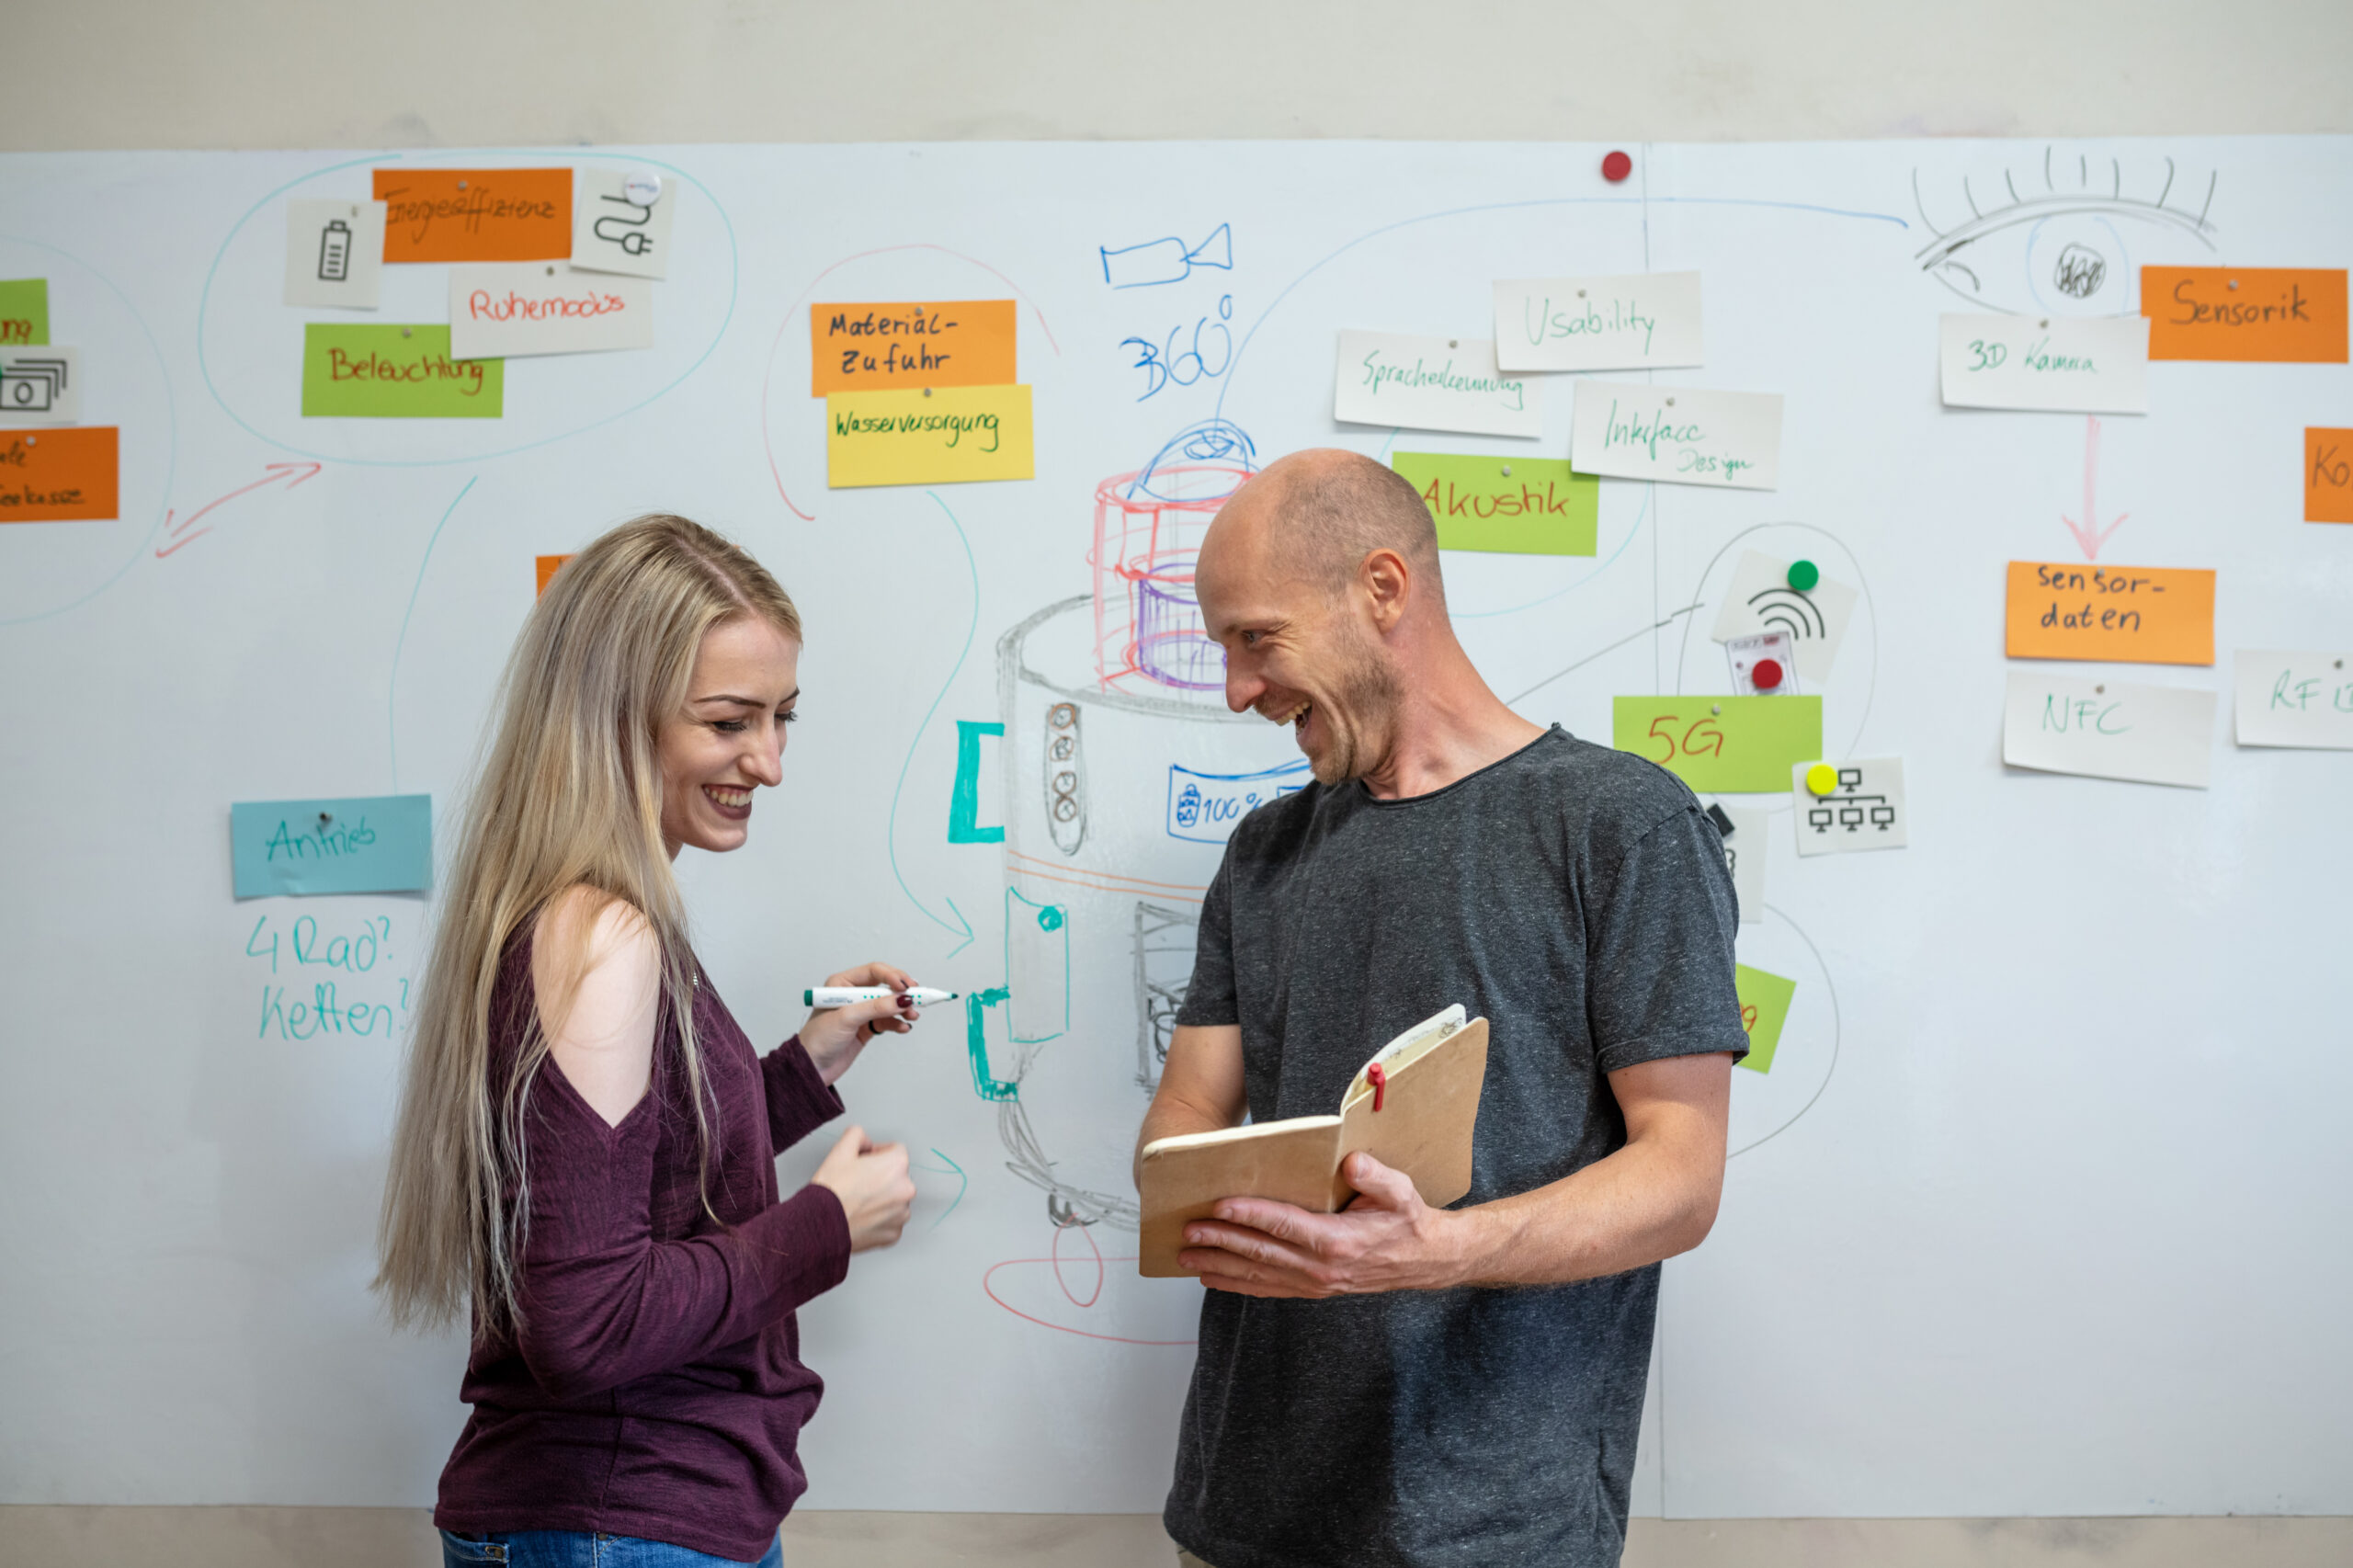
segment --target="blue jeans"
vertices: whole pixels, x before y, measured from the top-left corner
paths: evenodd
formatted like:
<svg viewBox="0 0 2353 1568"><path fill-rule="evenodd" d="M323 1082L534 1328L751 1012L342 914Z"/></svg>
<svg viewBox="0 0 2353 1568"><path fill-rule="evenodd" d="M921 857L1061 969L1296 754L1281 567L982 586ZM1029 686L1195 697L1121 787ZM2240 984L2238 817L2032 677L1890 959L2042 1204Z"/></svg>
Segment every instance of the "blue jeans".
<svg viewBox="0 0 2353 1568"><path fill-rule="evenodd" d="M660 1541L599 1533L546 1530L495 1532L476 1540L445 1531L441 1531L444 1568L480 1568L483 1565L502 1565L506 1568L782 1568L781 1542L776 1540L755 1563L748 1564Z"/></svg>

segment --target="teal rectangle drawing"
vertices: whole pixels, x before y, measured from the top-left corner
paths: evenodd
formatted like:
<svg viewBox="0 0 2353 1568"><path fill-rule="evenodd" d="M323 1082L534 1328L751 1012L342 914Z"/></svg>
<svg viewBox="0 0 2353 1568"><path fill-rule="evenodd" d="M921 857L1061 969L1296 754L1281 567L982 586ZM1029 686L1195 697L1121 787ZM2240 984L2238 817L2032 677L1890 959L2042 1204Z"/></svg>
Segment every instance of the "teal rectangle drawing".
<svg viewBox="0 0 2353 1568"><path fill-rule="evenodd" d="M424 892L429 887L431 869L431 796L415 795L233 803L231 823L234 894L236 898Z"/></svg>

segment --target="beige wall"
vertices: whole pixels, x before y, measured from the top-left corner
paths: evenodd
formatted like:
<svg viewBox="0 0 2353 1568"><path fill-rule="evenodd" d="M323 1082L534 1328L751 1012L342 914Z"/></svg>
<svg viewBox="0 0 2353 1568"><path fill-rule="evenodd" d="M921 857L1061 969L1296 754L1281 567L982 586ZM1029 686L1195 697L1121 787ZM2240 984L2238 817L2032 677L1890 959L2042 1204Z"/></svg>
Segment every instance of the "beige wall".
<svg viewBox="0 0 2353 1568"><path fill-rule="evenodd" d="M1133 0L903 0L891 6L733 0L410 0L397 7L324 5L314 0L13 0L0 17L12 70L0 103L0 146L8 149L413 146L745 141L1353 137L1505 140L1815 140L1897 136L2353 131L2353 5L2344 0L2251 0L2227 6L2177 0L1997 0L1935 7L1876 0L1664 0L1580 6L1555 0L1199 0L1187 6ZM1630 1568L1834 1568L2131 1564L2271 1568L2353 1562L2353 1520L1635 1521ZM0 1507L0 1568L124 1562L387 1565L436 1560L425 1517L393 1509ZM788 1561L804 1568L1000 1562L1116 1568L1172 1561L1150 1517L807 1514L790 1522Z"/></svg>
<svg viewBox="0 0 2353 1568"><path fill-rule="evenodd" d="M10 80L0 98L0 144L9 148L317 147L684 142L1324 137L1464 139L1805 140L1900 136L2343 131L2353 128L2344 74L2353 55L2353 6L2343 0L1986 0L1933 6L1910 0L1654 0L1608 5L1561 0L903 0L884 7L827 0L413 0L377 7L290 0L12 0L0 16Z"/></svg>

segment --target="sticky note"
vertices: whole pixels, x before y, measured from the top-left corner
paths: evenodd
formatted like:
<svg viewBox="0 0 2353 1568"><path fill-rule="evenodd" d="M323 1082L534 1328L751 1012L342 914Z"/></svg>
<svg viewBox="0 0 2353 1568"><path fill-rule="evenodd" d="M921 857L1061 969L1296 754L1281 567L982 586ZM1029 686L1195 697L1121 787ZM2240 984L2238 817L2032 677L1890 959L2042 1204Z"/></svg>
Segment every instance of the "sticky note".
<svg viewBox="0 0 2353 1568"><path fill-rule="evenodd" d="M2235 653L2235 739L2238 745L2353 750L2353 651L2330 653L2241 650Z"/></svg>
<svg viewBox="0 0 2353 1568"><path fill-rule="evenodd" d="M1668 273L1503 280L1494 283L1497 360L1503 369L1516 371L1595 370L1699 366L1702 360L1700 273Z"/></svg>
<svg viewBox="0 0 2353 1568"><path fill-rule="evenodd" d="M1780 394L1746 393L1586 381L1577 383L1570 456L1579 472L1653 481L1768 490L1777 487L1782 404Z"/></svg>
<svg viewBox="0 0 2353 1568"><path fill-rule="evenodd" d="M2208 785L2215 695L2209 690L2086 680L2034 670L2013 670L2008 676L2004 719L2003 760L2010 766L2053 772L2204 789Z"/></svg>
<svg viewBox="0 0 2353 1568"><path fill-rule="evenodd" d="M0 522L111 519L118 517L119 442L117 426L0 429Z"/></svg>
<svg viewBox="0 0 2353 1568"><path fill-rule="evenodd" d="M631 172L621 168L584 167L575 171L574 230L570 254L570 264L577 269L661 278L666 276L671 245L671 230L677 200L676 181L661 180L649 204L631 199ZM644 176L639 176L638 195L645 194Z"/></svg>
<svg viewBox="0 0 2353 1568"><path fill-rule="evenodd" d="M1735 964L1735 983L1743 1027L1749 1038L1749 1052L1737 1064L1759 1073L1769 1072L1793 995L1796 982L1745 964Z"/></svg>
<svg viewBox="0 0 2353 1568"><path fill-rule="evenodd" d="M2188 665L2212 665L2215 572L2203 570L2015 562L2008 564L2006 619L2006 653L2008 657Z"/></svg>
<svg viewBox="0 0 2353 1568"><path fill-rule="evenodd" d="M452 356L460 360L651 347L654 341L652 283L644 278L574 271L565 263L459 265L449 271L449 344Z"/></svg>
<svg viewBox="0 0 2353 1568"><path fill-rule="evenodd" d="M500 417L503 406L503 363L496 359L458 359L450 352L450 328L443 324L357 324L310 323L305 327L301 413L304 416Z"/></svg>
<svg viewBox="0 0 2353 1568"><path fill-rule="evenodd" d="M1859 595L1853 586L1818 576L1813 587L1802 591L1790 585L1791 562L1749 550L1741 555L1711 635L1712 640L1728 645L1737 639L1779 631L1790 638L1799 674L1808 682L1827 681Z"/></svg>
<svg viewBox="0 0 2353 1568"><path fill-rule="evenodd" d="M2345 269L2188 267L2147 266L2142 268L2141 310L2150 322L2149 358L2157 360L2344 362L2347 361L2347 288Z"/></svg>
<svg viewBox="0 0 2353 1568"><path fill-rule="evenodd" d="M374 309L378 306L385 243L386 204L379 200L298 199L288 202L284 302L290 306Z"/></svg>
<svg viewBox="0 0 2353 1568"><path fill-rule="evenodd" d="M1440 550L1593 556L1597 551L1598 479L1574 472L1565 460L1395 451L1390 465L1419 491L1434 519Z"/></svg>
<svg viewBox="0 0 2353 1568"><path fill-rule="evenodd" d="M73 424L79 418L81 374L76 349L51 346L28 348L0 348L0 418L15 424Z"/></svg>
<svg viewBox="0 0 2353 1568"><path fill-rule="evenodd" d="M1791 765L1818 759L1822 754L1822 699L1818 696L1742 696L1723 695L1688 697L1621 696L1613 699L1613 747L1641 754L1677 775L1695 790L1777 793L1787 788Z"/></svg>
<svg viewBox="0 0 2353 1568"><path fill-rule="evenodd" d="M2353 429L2306 427L2305 434L2304 475L2304 519L2311 522L2353 523Z"/></svg>
<svg viewBox="0 0 2353 1568"><path fill-rule="evenodd" d="M424 892L431 882L430 796L416 795L233 803L231 826L235 897Z"/></svg>
<svg viewBox="0 0 2353 1568"><path fill-rule="evenodd" d="M961 301L872 303L818 303L811 306L812 396L876 388L1000 386L1017 381L1017 312L1012 300Z"/></svg>
<svg viewBox="0 0 2353 1568"><path fill-rule="evenodd" d="M1793 766L1790 782L1795 816L1798 851L1801 857L1906 846L1908 822L1901 757L1881 757ZM1829 790L1817 793L1807 775L1816 767L1830 768L1833 778Z"/></svg>
<svg viewBox="0 0 2353 1568"><path fill-rule="evenodd" d="M1535 438L1542 434L1542 401L1538 384L1499 371L1493 339L1426 337L1347 330L1338 335L1334 416L1339 422Z"/></svg>
<svg viewBox="0 0 2353 1568"><path fill-rule="evenodd" d="M1949 313L1940 316L1941 400L1947 407L2140 414L2148 408L2147 369L2150 324L2146 318L1987 315Z"/></svg>
<svg viewBox="0 0 2353 1568"><path fill-rule="evenodd" d="M1733 824L1733 830L1722 838L1727 866L1732 875L1742 925L1760 924L1764 918L1768 858L1768 834L1772 820L1769 812L1718 803Z"/></svg>
<svg viewBox="0 0 2353 1568"><path fill-rule="evenodd" d="M535 596L544 594L551 581L560 567L572 557L570 553L559 554L543 554L535 556L536 585Z"/></svg>
<svg viewBox="0 0 2353 1568"><path fill-rule="evenodd" d="M0 346L40 346L49 343L49 318L46 278L0 281Z"/></svg>
<svg viewBox="0 0 2353 1568"><path fill-rule="evenodd" d="M898 389L827 394L825 414L828 484L834 488L1032 478L1033 474L1031 388L1021 384L972 388Z"/></svg>
<svg viewBox="0 0 2353 1568"><path fill-rule="evenodd" d="M525 261L567 258L571 250L573 176L570 167L461 169L394 167L373 170L373 196L387 204L383 261L392 263Z"/></svg>

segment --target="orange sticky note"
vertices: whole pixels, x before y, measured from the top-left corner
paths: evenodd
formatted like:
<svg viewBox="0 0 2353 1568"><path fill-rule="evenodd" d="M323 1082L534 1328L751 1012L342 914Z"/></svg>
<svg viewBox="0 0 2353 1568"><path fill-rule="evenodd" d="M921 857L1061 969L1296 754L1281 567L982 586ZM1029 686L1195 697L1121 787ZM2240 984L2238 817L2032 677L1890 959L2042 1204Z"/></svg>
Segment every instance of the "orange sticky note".
<svg viewBox="0 0 2353 1568"><path fill-rule="evenodd" d="M543 595L557 570L572 557L567 554L536 555L537 594Z"/></svg>
<svg viewBox="0 0 2353 1568"><path fill-rule="evenodd" d="M112 426L74 426L0 431L0 522L108 519L118 517L119 430Z"/></svg>
<svg viewBox="0 0 2353 1568"><path fill-rule="evenodd" d="M2148 357L2152 360L2347 362L2347 282L2345 269L2180 267L2149 266L2142 267L2142 313L2151 321Z"/></svg>
<svg viewBox="0 0 2353 1568"><path fill-rule="evenodd" d="M2008 564L2006 651L2007 657L2211 665L2213 660L2214 574L2213 570L2013 562Z"/></svg>
<svg viewBox="0 0 2353 1568"><path fill-rule="evenodd" d="M811 307L812 395L894 388L1000 386L1016 382L1016 302L1010 300L814 304Z"/></svg>
<svg viewBox="0 0 2353 1568"><path fill-rule="evenodd" d="M395 167L373 170L373 198L387 203L383 260L388 263L549 260L569 258L571 249L573 172L568 168L430 169Z"/></svg>
<svg viewBox="0 0 2353 1568"><path fill-rule="evenodd" d="M2306 427L2305 434L2304 475L2304 519L2310 522L2353 523L2353 429Z"/></svg>

